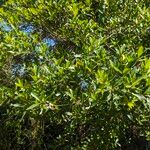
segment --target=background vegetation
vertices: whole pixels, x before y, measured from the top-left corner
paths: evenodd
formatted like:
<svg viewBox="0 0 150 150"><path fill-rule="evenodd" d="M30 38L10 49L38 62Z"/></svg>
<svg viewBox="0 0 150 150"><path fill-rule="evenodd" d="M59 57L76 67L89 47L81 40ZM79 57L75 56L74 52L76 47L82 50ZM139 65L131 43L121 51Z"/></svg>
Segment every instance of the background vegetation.
<svg viewBox="0 0 150 150"><path fill-rule="evenodd" d="M146 149L145 140L150 140L150 36L150 4L149 0L70 0L10 0L4 1L0 1L0 123L0 149L4 150L31 149L42 149L55 150L59 149L66 150L77 149L90 150L95 149L99 150L128 149Z"/></svg>

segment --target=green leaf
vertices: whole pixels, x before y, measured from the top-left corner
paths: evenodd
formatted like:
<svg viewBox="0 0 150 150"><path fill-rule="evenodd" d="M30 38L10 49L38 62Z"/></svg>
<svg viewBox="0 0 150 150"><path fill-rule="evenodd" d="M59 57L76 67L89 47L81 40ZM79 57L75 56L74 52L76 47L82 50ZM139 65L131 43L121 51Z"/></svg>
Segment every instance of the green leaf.
<svg viewBox="0 0 150 150"><path fill-rule="evenodd" d="M129 72L130 70L131 69L126 67L123 71L123 74L125 74Z"/></svg>
<svg viewBox="0 0 150 150"><path fill-rule="evenodd" d="M18 78L18 82L16 83L15 83L17 87L23 88L23 81L19 79Z"/></svg>
<svg viewBox="0 0 150 150"><path fill-rule="evenodd" d="M107 73L103 70L98 70L96 74L95 74L97 82L102 84L106 82L107 80Z"/></svg>
<svg viewBox="0 0 150 150"><path fill-rule="evenodd" d="M86 4L89 5L91 4L91 0L86 0Z"/></svg>
<svg viewBox="0 0 150 150"><path fill-rule="evenodd" d="M150 69L150 59L147 59L145 63L145 69Z"/></svg>
<svg viewBox="0 0 150 150"><path fill-rule="evenodd" d="M40 99L33 93L31 93L31 96L35 98L36 100L40 101Z"/></svg>
<svg viewBox="0 0 150 150"><path fill-rule="evenodd" d="M144 75L140 77L134 82L132 84L130 87L133 87L140 83L142 79L148 78L147 77L147 75Z"/></svg>
<svg viewBox="0 0 150 150"><path fill-rule="evenodd" d="M149 95L150 93L150 87L148 87L144 93L145 94Z"/></svg>
<svg viewBox="0 0 150 150"><path fill-rule="evenodd" d="M146 98L144 96L140 94L132 93L132 95L133 95L139 99L140 100L141 100Z"/></svg>
<svg viewBox="0 0 150 150"><path fill-rule="evenodd" d="M138 57L140 57L143 53L143 48L144 50L143 46L140 46L137 53L138 53Z"/></svg>
<svg viewBox="0 0 150 150"><path fill-rule="evenodd" d="M33 104L26 109L26 110L30 110L40 105L38 104L40 103L35 103L37 104Z"/></svg>
<svg viewBox="0 0 150 150"><path fill-rule="evenodd" d="M113 62L110 60L110 64L113 69L119 73L122 74L121 70L115 66Z"/></svg>
<svg viewBox="0 0 150 150"><path fill-rule="evenodd" d="M66 91L66 95L67 95L72 99L74 99L74 94L72 89L69 89L69 91Z"/></svg>
<svg viewBox="0 0 150 150"><path fill-rule="evenodd" d="M17 107L24 107L20 104L16 104L18 103L14 104L10 104L10 106Z"/></svg>
<svg viewBox="0 0 150 150"><path fill-rule="evenodd" d="M129 110L133 108L135 106L135 102L133 100L129 102L128 101L128 105L127 103Z"/></svg>
<svg viewBox="0 0 150 150"><path fill-rule="evenodd" d="M75 18L78 14L78 8L76 4L74 4L72 8L72 10Z"/></svg>

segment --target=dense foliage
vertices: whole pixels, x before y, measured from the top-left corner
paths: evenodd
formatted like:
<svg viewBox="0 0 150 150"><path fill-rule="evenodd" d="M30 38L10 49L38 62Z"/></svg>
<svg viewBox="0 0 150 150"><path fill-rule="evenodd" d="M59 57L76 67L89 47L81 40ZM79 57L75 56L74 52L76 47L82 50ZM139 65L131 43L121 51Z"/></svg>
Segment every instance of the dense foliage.
<svg viewBox="0 0 150 150"><path fill-rule="evenodd" d="M98 149L102 150L125 149L130 143L136 147L134 144L136 140L142 137L150 141L150 36L150 4L149 0L66 0L4 0L0 2L0 123L0 148L4 149L65 149L83 149L87 150Z"/></svg>

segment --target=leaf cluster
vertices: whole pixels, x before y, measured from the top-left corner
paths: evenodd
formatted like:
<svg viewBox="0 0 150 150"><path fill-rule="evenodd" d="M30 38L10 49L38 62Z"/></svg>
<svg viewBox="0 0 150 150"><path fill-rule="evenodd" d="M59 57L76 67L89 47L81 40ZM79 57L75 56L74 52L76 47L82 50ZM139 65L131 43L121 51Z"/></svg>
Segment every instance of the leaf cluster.
<svg viewBox="0 0 150 150"><path fill-rule="evenodd" d="M144 138L150 141L150 60L149 56L150 52L150 34L149 30L150 18L150 14L149 1L145 0L141 1L125 0L91 0L80 1L76 0L69 0L65 1L61 0L9 0L2 3L0 7L0 112L1 110L0 119L1 123L0 128L0 146L4 149L107 149L122 149L133 144L136 139ZM54 43L45 42L45 39L49 41Z"/></svg>

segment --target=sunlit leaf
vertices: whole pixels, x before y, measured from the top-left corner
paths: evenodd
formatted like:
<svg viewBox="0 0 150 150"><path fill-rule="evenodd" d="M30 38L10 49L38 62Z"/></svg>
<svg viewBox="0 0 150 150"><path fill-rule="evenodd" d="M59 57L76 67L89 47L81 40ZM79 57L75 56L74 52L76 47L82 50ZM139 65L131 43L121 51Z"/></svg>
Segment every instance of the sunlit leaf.
<svg viewBox="0 0 150 150"><path fill-rule="evenodd" d="M33 104L26 109L26 110L30 110L35 108L39 106L39 104L37 103L35 104Z"/></svg>
<svg viewBox="0 0 150 150"><path fill-rule="evenodd" d="M143 54L143 50L144 50L143 46L140 46L138 50L138 57L139 57Z"/></svg>

